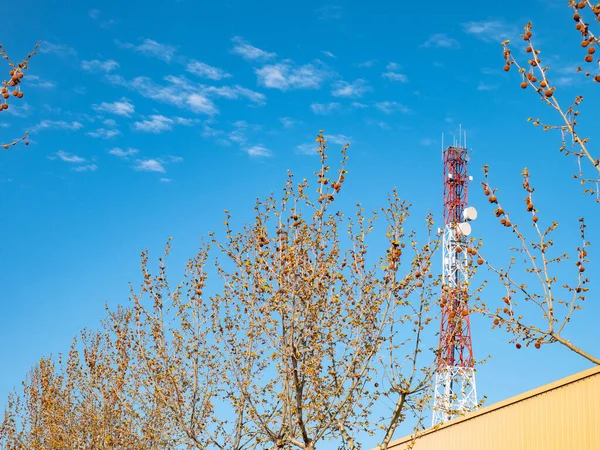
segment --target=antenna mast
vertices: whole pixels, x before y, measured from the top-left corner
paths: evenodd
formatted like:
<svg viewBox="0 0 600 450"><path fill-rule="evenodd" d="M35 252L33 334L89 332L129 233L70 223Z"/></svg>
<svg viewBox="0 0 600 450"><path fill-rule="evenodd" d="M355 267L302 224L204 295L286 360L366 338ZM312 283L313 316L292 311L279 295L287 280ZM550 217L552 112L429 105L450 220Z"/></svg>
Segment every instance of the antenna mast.
<svg viewBox="0 0 600 450"><path fill-rule="evenodd" d="M466 147L466 132L463 147L461 126L458 145L451 146L443 151L444 185L443 275L441 304L441 323L435 380L435 386L433 412L433 426L477 408L477 398L469 312L468 273L467 269L470 250L468 239L471 229L469 222L478 216L474 207L467 207L468 197L468 184L473 178L466 175L469 158Z"/></svg>

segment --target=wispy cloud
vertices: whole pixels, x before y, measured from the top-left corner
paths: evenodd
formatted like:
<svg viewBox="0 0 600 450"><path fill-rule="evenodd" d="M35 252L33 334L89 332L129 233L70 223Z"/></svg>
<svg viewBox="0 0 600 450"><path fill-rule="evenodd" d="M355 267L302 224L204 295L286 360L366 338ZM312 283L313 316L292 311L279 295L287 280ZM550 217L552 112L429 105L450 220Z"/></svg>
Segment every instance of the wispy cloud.
<svg viewBox="0 0 600 450"><path fill-rule="evenodd" d="M162 163L155 159L148 159L144 160L138 160L133 168L138 171L154 172L165 173L165 169Z"/></svg>
<svg viewBox="0 0 600 450"><path fill-rule="evenodd" d="M48 41L44 41L39 47L38 51L41 53L47 53L56 54L62 56L74 56L78 53L73 48L67 45L61 44L55 44Z"/></svg>
<svg viewBox="0 0 600 450"><path fill-rule="evenodd" d="M390 71L389 71L382 74L382 77L390 80L405 83L409 82L408 81L408 77L404 74L399 73Z"/></svg>
<svg viewBox="0 0 600 450"><path fill-rule="evenodd" d="M443 33L435 33L430 36L422 45L422 47L429 48L433 47L433 48L456 49L460 48L460 43L456 39L452 38L447 35Z"/></svg>
<svg viewBox="0 0 600 450"><path fill-rule="evenodd" d="M78 166L73 168L74 171L79 172L85 172L90 171L92 172L97 170L98 166L95 164L87 164L89 165Z"/></svg>
<svg viewBox="0 0 600 450"><path fill-rule="evenodd" d="M284 128L293 128L295 124L296 124L299 122L288 117L283 117L279 119Z"/></svg>
<svg viewBox="0 0 600 450"><path fill-rule="evenodd" d="M88 13L89 17L95 20L98 19L99 15L100 15L100 11L97 9L91 9Z"/></svg>
<svg viewBox="0 0 600 450"><path fill-rule="evenodd" d="M70 154L61 150L60 149L57 153L56 151L56 157L61 160L65 162L78 164L86 161L85 158L79 156L74 154Z"/></svg>
<svg viewBox="0 0 600 450"><path fill-rule="evenodd" d="M27 77L27 84L28 86L40 88L45 89L50 89L55 87L57 85L53 82L48 80L43 80L38 76L29 74Z"/></svg>
<svg viewBox="0 0 600 450"><path fill-rule="evenodd" d="M335 59L336 57L332 52L324 50L322 50L321 53L328 57L333 58Z"/></svg>
<svg viewBox="0 0 600 450"><path fill-rule="evenodd" d="M98 105L92 105L93 109L98 112L103 112L113 114L120 116L129 117L135 112L135 108L133 104L129 102L127 98L124 97L119 100L112 103L103 102Z"/></svg>
<svg viewBox="0 0 600 450"><path fill-rule="evenodd" d="M232 37L232 41L236 44L231 51L232 53L236 54L249 61L260 60L264 61L275 57L276 53L266 51L259 48L255 47L248 43L242 38L238 36Z"/></svg>
<svg viewBox="0 0 600 450"><path fill-rule="evenodd" d="M376 60L370 60L362 62L356 65L359 67L362 68L369 68L373 66L376 62Z"/></svg>
<svg viewBox="0 0 600 450"><path fill-rule="evenodd" d="M170 183L172 180L169 178L160 178L159 182L160 181L162 183Z"/></svg>
<svg viewBox="0 0 600 450"><path fill-rule="evenodd" d="M138 131L148 132L153 133L160 133L164 131L171 130L173 126L173 120L161 115L151 115L149 120L138 121L134 123L134 129Z"/></svg>
<svg viewBox="0 0 600 450"><path fill-rule="evenodd" d="M334 144L343 145L350 143L352 139L352 138L346 135L342 134L336 134L332 135L325 135L326 140Z"/></svg>
<svg viewBox="0 0 600 450"><path fill-rule="evenodd" d="M106 60L102 61L95 59L96 60L86 61L85 60L81 62L81 66L82 70L90 72L103 72L108 73L119 68L119 63L111 59Z"/></svg>
<svg viewBox="0 0 600 450"><path fill-rule="evenodd" d="M312 64L308 64L297 67L296 68L290 60L279 63L270 65L266 65L259 69L255 69L260 84L268 88L278 89L283 91L295 89L318 89L323 81L329 77L329 72Z"/></svg>
<svg viewBox="0 0 600 450"><path fill-rule="evenodd" d="M219 80L231 77L231 74L222 69L215 67L209 65L202 62L193 60L186 65L186 71L201 77L206 78L213 80Z"/></svg>
<svg viewBox="0 0 600 450"><path fill-rule="evenodd" d="M338 81L334 83L332 94L335 97L342 97L357 98L362 97L364 93L372 90L367 81L363 79L358 79L351 83L343 81Z"/></svg>
<svg viewBox="0 0 600 450"><path fill-rule="evenodd" d="M323 104L315 103L311 104L311 109L315 114L324 115L329 114L336 110L340 107L340 104L336 102L329 102L331 103Z"/></svg>
<svg viewBox="0 0 600 450"><path fill-rule="evenodd" d="M193 112L211 115L217 114L219 110L210 98L220 97L230 99L246 98L256 104L263 104L265 100L264 95L238 85L217 87L194 83L182 76L165 76L166 85L161 85L146 77L137 77L129 81L118 75L107 75L108 80L115 85L125 86L136 91L143 96L161 102L192 110Z"/></svg>
<svg viewBox="0 0 600 450"><path fill-rule="evenodd" d="M404 114L408 114L412 111L406 106L394 101L390 102L391 101L382 101L384 102L379 102L375 104L377 108L386 114L391 114L395 112L400 112Z"/></svg>
<svg viewBox="0 0 600 450"><path fill-rule="evenodd" d="M465 33L470 34L485 42L500 42L506 39L510 39L514 37L518 34L518 28L514 25L508 24L500 20L492 20L488 21L469 21L460 25Z"/></svg>
<svg viewBox="0 0 600 450"><path fill-rule="evenodd" d="M242 148L242 150L246 152L249 156L254 158L267 157L271 157L273 156L272 152L268 149L261 145L257 145L247 148Z"/></svg>
<svg viewBox="0 0 600 450"><path fill-rule="evenodd" d="M32 128L32 132L36 132L42 130L58 129L63 130L69 130L73 131L81 129L84 126L80 123L75 121L70 122L59 120L42 120L40 123Z"/></svg>
<svg viewBox="0 0 600 450"><path fill-rule="evenodd" d="M477 90L480 91L489 91L497 89L500 86L496 85L493 85L487 84L482 81L480 81L477 87Z"/></svg>
<svg viewBox="0 0 600 450"><path fill-rule="evenodd" d="M115 129L111 129L99 128L97 130L86 133L86 135L87 135L91 137L105 139L109 139L114 137L120 134L120 131Z"/></svg>
<svg viewBox="0 0 600 450"><path fill-rule="evenodd" d="M121 148L116 147L114 148L109 150L108 153L112 155L116 156L120 158L127 158L135 155L139 153L139 150L134 148L129 148L126 150L121 149Z"/></svg>
<svg viewBox="0 0 600 450"><path fill-rule="evenodd" d="M342 7L337 5L333 5L325 5L315 10L315 12L320 20L325 20L330 19L337 20L341 19L342 15Z"/></svg>
<svg viewBox="0 0 600 450"><path fill-rule="evenodd" d="M137 45L130 43L121 42L116 39L115 43L122 48L131 49L142 54L160 59L170 64L177 56L177 47L166 44L162 44L151 39L144 39L141 44Z"/></svg>
<svg viewBox="0 0 600 450"><path fill-rule="evenodd" d="M424 138L420 139L419 143L424 146L430 146L437 142L436 141L436 140L429 138Z"/></svg>

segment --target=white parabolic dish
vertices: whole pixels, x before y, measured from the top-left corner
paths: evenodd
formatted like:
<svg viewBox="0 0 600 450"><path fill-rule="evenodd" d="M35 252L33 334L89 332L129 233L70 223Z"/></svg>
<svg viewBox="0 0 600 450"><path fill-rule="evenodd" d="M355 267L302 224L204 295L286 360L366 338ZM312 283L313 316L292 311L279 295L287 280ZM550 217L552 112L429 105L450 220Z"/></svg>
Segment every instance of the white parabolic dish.
<svg viewBox="0 0 600 450"><path fill-rule="evenodd" d="M477 210L473 207L466 207L463 212L463 216L464 220L469 221L475 220L477 217Z"/></svg>
<svg viewBox="0 0 600 450"><path fill-rule="evenodd" d="M469 236L471 233L471 227L469 223L467 222L462 222L457 225L460 232L462 234L466 236Z"/></svg>

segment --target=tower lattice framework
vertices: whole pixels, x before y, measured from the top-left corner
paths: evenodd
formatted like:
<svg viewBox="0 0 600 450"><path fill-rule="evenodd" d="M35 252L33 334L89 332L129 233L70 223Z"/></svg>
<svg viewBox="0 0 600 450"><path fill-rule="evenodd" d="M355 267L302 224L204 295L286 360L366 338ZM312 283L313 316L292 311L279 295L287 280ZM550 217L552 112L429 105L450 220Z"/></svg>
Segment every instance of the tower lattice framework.
<svg viewBox="0 0 600 450"><path fill-rule="evenodd" d="M437 356L433 413L433 425L445 422L456 416L477 408L477 399L469 311L468 274L468 239L464 231L465 221L463 214L468 202L468 188L469 178L467 174L468 157L466 148L458 146L450 146L443 153L444 177L444 219L443 242L443 275L441 304L441 325L439 339L439 352Z"/></svg>

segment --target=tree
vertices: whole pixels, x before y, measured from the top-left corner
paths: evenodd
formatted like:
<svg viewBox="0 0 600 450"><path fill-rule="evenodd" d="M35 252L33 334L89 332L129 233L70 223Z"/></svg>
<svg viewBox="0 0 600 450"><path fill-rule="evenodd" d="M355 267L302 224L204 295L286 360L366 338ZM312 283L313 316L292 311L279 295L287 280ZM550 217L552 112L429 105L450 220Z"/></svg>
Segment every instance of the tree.
<svg viewBox="0 0 600 450"><path fill-rule="evenodd" d="M2 45L0 43L0 56L5 60L6 60L10 68L9 75L9 80L3 80L0 92L3 98L3 102L0 105L0 112L8 110L9 106L9 100L11 95L17 99L22 99L24 95L21 88L23 78L25 72L29 67L29 61L32 56L36 54L41 41L39 41L36 45L33 50L25 59L15 64L10 58ZM20 138L0 145L5 149L9 149L9 147L17 145L19 142L24 141L25 145L29 145L28 136L28 132L27 132Z"/></svg>
<svg viewBox="0 0 600 450"><path fill-rule="evenodd" d="M352 220L334 207L346 180L346 145L342 150L341 166L334 175L327 163L326 142L321 131L317 138L321 166L316 174L316 194L311 194L308 180L296 181L291 172L279 199L273 195L256 203L254 222L235 232L226 211L224 239L212 234L188 263L183 281L174 287L168 280L166 261L171 247L169 240L155 276L150 271L147 251L142 254L143 286L137 291L131 288L130 304L108 312L100 332L84 331L74 343L66 360L45 358L31 371L21 394L12 394L0 431L0 442L7 449L54 448L129 448L315 449L324 442L336 442L342 449L360 449L360 433L379 433L380 449L386 449L397 427L411 414L416 415L416 430L423 428L422 416L429 406L434 353L424 348L423 331L432 320L440 279L431 273L431 259L440 244L431 215L425 217L425 242L417 243L417 233L408 227L410 206L394 190L381 214L366 215L359 204ZM368 246L380 215L385 222L385 254L376 257ZM220 289L208 283L211 270L220 276ZM393 405L387 417L379 417L383 407ZM215 251L217 255L213 271L208 264Z"/></svg>
<svg viewBox="0 0 600 450"><path fill-rule="evenodd" d="M538 348L546 344L558 343L595 364L600 364L600 356L565 337L564 332L575 312L580 309L588 294L590 280L586 272L586 266L589 262L587 249L591 243L587 239L585 218L579 218L579 235L580 245L573 252L557 249L552 234L559 226L558 221L550 219L547 225L540 225L545 218L536 207L532 176L527 167L522 171L525 208L533 233L520 229L515 222L514 215L500 205L496 187L492 188L490 167L484 166L485 179L482 185L484 193L495 207L495 215L505 227L511 228L519 245L512 250L516 253L505 270L487 261L488 268L498 276L507 291L500 308L482 304L483 312L493 319L494 327L504 328L512 336L511 340L517 347L533 345ZM512 52L508 41L503 42L505 64L504 70L508 72L512 66L516 67L521 78L521 89L531 88L539 95L540 99L558 115L561 124L549 125L542 123L540 119L527 119L546 131L559 130L562 138L561 152L567 156L576 158L579 170L573 177L581 182L584 195L595 195L596 202L600 202L600 160L589 143L589 139L579 131L579 107L585 98L579 94L567 109L561 106L557 97L558 88L553 84L550 68L542 64L539 50L534 44L531 21L524 28L525 53L531 55L526 63L520 64ZM589 1L570 1L568 6L573 9L575 28L582 38L580 45L585 55L583 59L586 64L592 63L600 40L594 33L591 25L584 20L591 15L596 22L600 21L600 5L594 5ZM527 305L534 305L542 315L538 319L524 316L524 310ZM600 82L600 74L584 70L579 66L576 72L582 72L594 83ZM526 262L522 267L517 261L524 258ZM574 266L569 262L574 259Z"/></svg>

